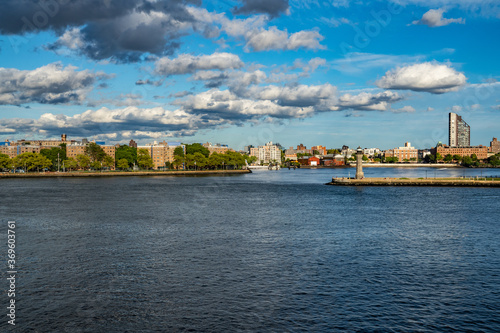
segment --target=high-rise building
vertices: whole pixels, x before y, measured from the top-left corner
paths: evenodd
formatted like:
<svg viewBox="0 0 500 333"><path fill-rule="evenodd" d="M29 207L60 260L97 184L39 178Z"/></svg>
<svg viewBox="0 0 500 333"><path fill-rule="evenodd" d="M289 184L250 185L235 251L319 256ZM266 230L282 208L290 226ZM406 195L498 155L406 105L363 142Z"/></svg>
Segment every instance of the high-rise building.
<svg viewBox="0 0 500 333"><path fill-rule="evenodd" d="M470 127L462 118L462 117L454 113L449 113L449 147L466 147L470 146Z"/></svg>

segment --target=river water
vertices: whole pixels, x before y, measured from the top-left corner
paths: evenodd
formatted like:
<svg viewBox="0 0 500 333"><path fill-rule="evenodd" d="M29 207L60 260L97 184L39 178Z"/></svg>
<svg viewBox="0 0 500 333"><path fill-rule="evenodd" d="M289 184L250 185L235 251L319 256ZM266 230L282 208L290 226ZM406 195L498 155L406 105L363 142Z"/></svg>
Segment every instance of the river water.
<svg viewBox="0 0 500 333"><path fill-rule="evenodd" d="M6 315L0 323L0 331L33 332L316 332L500 332L500 188L406 187L339 187L323 185L333 177L353 175L354 169L285 170L259 171L246 175L203 177L114 177L98 179L1 179L0 184L3 249L6 254L7 220L16 220L17 277L16 282L16 327L8 325ZM365 168L365 176L395 177L463 176L463 170ZM492 169L466 169L467 176L500 174ZM4 292L1 303L7 306L8 297ZM3 290L8 290L7 280L3 279Z"/></svg>

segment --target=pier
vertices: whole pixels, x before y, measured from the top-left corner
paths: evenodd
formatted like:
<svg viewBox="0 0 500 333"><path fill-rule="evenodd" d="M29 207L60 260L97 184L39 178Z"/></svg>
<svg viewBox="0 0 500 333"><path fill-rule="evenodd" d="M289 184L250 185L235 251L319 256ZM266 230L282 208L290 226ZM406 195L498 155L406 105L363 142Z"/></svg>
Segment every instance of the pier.
<svg viewBox="0 0 500 333"><path fill-rule="evenodd" d="M500 187L500 178L486 178L482 177L468 178L434 178L430 179L420 178L365 178L361 179L345 178L337 178L333 177L331 182L325 185L348 186L436 186L459 187Z"/></svg>

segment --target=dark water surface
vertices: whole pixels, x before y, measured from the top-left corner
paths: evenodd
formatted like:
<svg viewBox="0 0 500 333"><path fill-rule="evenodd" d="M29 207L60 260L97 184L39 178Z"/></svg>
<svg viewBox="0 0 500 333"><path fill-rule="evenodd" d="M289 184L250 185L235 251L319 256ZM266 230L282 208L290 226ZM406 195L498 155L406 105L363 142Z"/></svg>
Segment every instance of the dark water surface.
<svg viewBox="0 0 500 333"><path fill-rule="evenodd" d="M170 332L186 331L207 332L354 332L500 332L500 188L390 187L336 187L322 185L335 176L343 176L354 169L333 170L260 171L245 175L220 177L143 177L92 179L1 179L0 186L1 235L6 253L7 220L16 220L18 272L16 300L17 326L12 330L3 314L0 331L35 332ZM435 170L396 170L397 176L431 175ZM390 176L390 170L365 169L372 176ZM440 170L442 177L461 171ZM4 291L1 304L7 305L8 299ZM9 287L3 279L3 291Z"/></svg>

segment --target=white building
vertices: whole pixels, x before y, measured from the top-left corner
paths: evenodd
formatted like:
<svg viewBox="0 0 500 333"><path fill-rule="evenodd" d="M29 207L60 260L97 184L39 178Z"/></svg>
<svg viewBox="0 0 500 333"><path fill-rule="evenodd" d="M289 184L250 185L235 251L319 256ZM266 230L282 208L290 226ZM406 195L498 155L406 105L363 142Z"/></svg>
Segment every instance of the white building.
<svg viewBox="0 0 500 333"><path fill-rule="evenodd" d="M269 164L270 162L274 162L281 163L281 151L277 145L273 145L273 142L267 142L264 146L260 146L256 148L250 148L250 156L255 156L257 159L256 164Z"/></svg>

